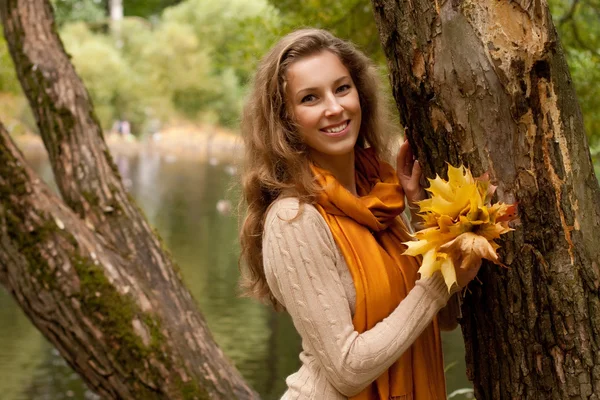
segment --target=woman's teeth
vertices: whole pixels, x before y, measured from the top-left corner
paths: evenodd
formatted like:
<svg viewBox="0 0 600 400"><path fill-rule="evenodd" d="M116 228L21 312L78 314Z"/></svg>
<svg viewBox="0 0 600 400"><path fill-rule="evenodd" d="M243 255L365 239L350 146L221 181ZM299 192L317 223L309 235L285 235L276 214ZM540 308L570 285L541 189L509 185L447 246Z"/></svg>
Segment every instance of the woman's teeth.
<svg viewBox="0 0 600 400"><path fill-rule="evenodd" d="M340 132L346 128L348 124L348 122L347 121L343 123L343 124L333 128L324 129L325 132L330 133L336 133Z"/></svg>

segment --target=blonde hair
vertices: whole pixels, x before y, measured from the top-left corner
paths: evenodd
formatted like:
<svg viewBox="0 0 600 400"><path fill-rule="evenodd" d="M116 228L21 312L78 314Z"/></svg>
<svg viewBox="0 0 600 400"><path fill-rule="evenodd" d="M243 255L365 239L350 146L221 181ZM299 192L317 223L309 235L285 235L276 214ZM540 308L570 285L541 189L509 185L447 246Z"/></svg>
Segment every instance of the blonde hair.
<svg viewBox="0 0 600 400"><path fill-rule="evenodd" d="M286 35L263 57L257 69L252 88L244 109L241 126L245 149L245 163L242 176L242 188L241 209L246 209L246 215L241 227L240 236L241 249L240 268L242 275L241 286L245 295L265 300L278 308L278 302L273 296L267 284L263 267L262 238L266 214L270 205L281 195L298 197L301 203L314 204L319 189L315 184L309 165L308 149L298 131L285 100L285 87L286 71L292 63L304 57L327 51L337 55L350 74L359 95L362 119L356 146L371 147L382 157L385 150L383 142L383 130L389 126L389 121L382 105L381 93L377 71L370 59L349 42L340 39L325 30L315 29L301 29Z"/></svg>

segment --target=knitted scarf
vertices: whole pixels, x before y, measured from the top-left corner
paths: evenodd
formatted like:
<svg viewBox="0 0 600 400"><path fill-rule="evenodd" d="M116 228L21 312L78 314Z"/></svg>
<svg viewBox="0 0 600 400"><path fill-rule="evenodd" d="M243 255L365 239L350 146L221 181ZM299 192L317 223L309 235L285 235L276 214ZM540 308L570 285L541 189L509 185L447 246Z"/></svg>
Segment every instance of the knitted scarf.
<svg viewBox="0 0 600 400"><path fill-rule="evenodd" d="M316 207L327 223L345 259L353 279L356 291L356 303L353 324L356 331L362 333L372 328L390 314L406 296L413 287L417 279L418 261L413 257L401 255L406 247L402 243L411 239L404 224L398 216L404 210L404 193L392 166L379 160L371 149L356 148L355 153L355 166L358 197L350 193L327 171L311 164L312 171L323 190L320 194ZM441 400L446 399L442 352L437 320L435 318L407 351L385 372L359 394L351 398L358 400Z"/></svg>

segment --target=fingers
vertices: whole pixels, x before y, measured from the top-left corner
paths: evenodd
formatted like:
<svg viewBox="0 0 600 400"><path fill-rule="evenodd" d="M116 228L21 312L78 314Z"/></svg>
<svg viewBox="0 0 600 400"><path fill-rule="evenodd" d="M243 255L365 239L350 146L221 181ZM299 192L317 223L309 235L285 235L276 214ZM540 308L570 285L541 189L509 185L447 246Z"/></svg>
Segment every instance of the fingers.
<svg viewBox="0 0 600 400"><path fill-rule="evenodd" d="M398 173L406 176L406 175L410 175L410 172L407 173L405 167L406 162L407 158L408 149L409 145L408 146L408 141L405 140L401 145L399 149L396 161L397 163L397 171Z"/></svg>
<svg viewBox="0 0 600 400"><path fill-rule="evenodd" d="M405 140L400 147L397 157L397 171L403 175L409 177L412 175L414 163L414 155L411 147L408 141L409 140Z"/></svg>
<svg viewBox="0 0 600 400"><path fill-rule="evenodd" d="M482 258L475 256L471 256L463 258L462 262L459 268L463 270L468 270L479 269L482 263Z"/></svg>
<svg viewBox="0 0 600 400"><path fill-rule="evenodd" d="M422 170L420 162L416 159L413 164L412 171L412 176L411 180L414 180L416 184L420 184L420 179L422 174Z"/></svg>
<svg viewBox="0 0 600 400"><path fill-rule="evenodd" d="M455 264L455 269L457 280L458 285L463 288L476 277L482 264L482 259L479 257L471 253L460 258ZM456 266L461 265L457 268Z"/></svg>
<svg viewBox="0 0 600 400"><path fill-rule="evenodd" d="M399 180L408 200L410 206L414 205L415 202L425 199L426 195L421 179L423 177L421 164L415 158L411 147L408 141L406 139L400 146L397 156L397 164L396 169Z"/></svg>
<svg viewBox="0 0 600 400"><path fill-rule="evenodd" d="M405 171L408 171L408 175L412 172L415 159L412 149L407 139L405 142L407 149L404 165Z"/></svg>

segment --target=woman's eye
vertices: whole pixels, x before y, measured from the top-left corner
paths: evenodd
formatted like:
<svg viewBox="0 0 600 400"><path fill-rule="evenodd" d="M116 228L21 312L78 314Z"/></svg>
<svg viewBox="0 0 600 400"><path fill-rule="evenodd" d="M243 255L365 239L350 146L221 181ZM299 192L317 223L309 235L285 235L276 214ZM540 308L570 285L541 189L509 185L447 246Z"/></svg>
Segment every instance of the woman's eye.
<svg viewBox="0 0 600 400"><path fill-rule="evenodd" d="M337 89L338 94L339 93L344 92L350 89L351 86L349 84L345 84L341 86Z"/></svg>
<svg viewBox="0 0 600 400"><path fill-rule="evenodd" d="M316 98L313 94L305 96L301 99L301 103L310 102L315 100Z"/></svg>

